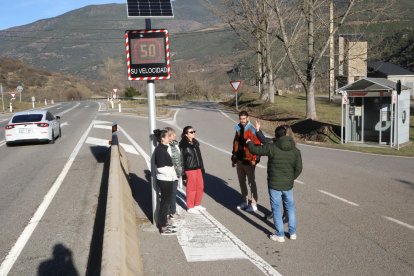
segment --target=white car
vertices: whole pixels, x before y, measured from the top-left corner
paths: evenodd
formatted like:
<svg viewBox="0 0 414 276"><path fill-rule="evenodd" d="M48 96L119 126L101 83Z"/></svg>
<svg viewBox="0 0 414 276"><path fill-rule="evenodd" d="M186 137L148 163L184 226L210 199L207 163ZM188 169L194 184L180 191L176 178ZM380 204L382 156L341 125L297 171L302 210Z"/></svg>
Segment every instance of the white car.
<svg viewBox="0 0 414 276"><path fill-rule="evenodd" d="M5 140L8 145L19 142L32 142L36 141L54 143L56 138L61 137L60 118L59 116L53 116L48 110L29 110L15 113L9 122L5 127Z"/></svg>

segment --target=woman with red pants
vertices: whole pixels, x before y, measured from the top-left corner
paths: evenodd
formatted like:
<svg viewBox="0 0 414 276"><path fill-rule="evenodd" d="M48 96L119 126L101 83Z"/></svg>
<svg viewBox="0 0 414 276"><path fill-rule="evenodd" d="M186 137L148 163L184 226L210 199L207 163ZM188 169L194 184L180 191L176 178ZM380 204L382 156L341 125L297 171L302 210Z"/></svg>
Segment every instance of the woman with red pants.
<svg viewBox="0 0 414 276"><path fill-rule="evenodd" d="M185 175L187 179L186 188L186 194L187 212L194 214L199 214L199 211L205 210L205 208L201 206L201 204L204 188L204 179L203 181L204 167L203 162L201 154L199 142L195 138L195 134L196 132L192 126L186 126L183 130L179 146L183 157L183 163L184 167Z"/></svg>

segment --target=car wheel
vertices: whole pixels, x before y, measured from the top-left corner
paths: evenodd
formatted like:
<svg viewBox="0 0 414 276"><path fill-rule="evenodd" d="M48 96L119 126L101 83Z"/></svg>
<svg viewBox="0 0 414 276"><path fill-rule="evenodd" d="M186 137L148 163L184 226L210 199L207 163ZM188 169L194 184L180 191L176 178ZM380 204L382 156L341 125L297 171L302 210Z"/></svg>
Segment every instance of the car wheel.
<svg viewBox="0 0 414 276"><path fill-rule="evenodd" d="M49 142L50 144L54 144L55 143L55 139L54 132L52 129L52 136L50 141Z"/></svg>

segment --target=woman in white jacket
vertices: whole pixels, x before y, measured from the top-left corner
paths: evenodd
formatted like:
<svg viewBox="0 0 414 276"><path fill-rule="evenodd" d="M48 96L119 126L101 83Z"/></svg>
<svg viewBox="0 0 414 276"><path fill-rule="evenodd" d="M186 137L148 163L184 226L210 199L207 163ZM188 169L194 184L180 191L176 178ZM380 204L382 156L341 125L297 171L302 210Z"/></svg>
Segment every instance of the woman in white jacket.
<svg viewBox="0 0 414 276"><path fill-rule="evenodd" d="M169 138L167 130L163 130L155 129L154 134L157 139L159 143L155 149L153 154L156 167L156 172L157 184L159 188L161 196L159 197L161 198L158 218L158 226L159 230L162 235L169 235L174 234L177 232L173 229L174 227L167 224L167 217L169 210L171 202L171 196L173 189L174 181L178 180L177 179L177 175L173 165L173 162L171 156L171 150L169 144Z"/></svg>

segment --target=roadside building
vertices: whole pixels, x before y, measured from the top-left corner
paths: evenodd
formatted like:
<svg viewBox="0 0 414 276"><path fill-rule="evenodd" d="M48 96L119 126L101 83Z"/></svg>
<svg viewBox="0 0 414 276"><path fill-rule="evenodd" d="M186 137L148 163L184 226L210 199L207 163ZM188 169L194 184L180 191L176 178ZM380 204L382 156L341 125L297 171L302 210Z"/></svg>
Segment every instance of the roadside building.
<svg viewBox="0 0 414 276"><path fill-rule="evenodd" d="M373 78L385 78L391 81L396 82L400 80L402 85L408 87L410 92L411 98L414 98L414 73L406 69L396 65L388 62L376 61L368 61L368 77Z"/></svg>
<svg viewBox="0 0 414 276"><path fill-rule="evenodd" d="M337 90L342 94L342 102L341 106L342 112L342 127L341 138L344 143L352 142L355 143L370 143L380 145L387 145L391 147L398 147L409 142L410 106L410 96L408 87L401 85L401 93L398 95L397 83L384 78L364 78L342 87Z"/></svg>

